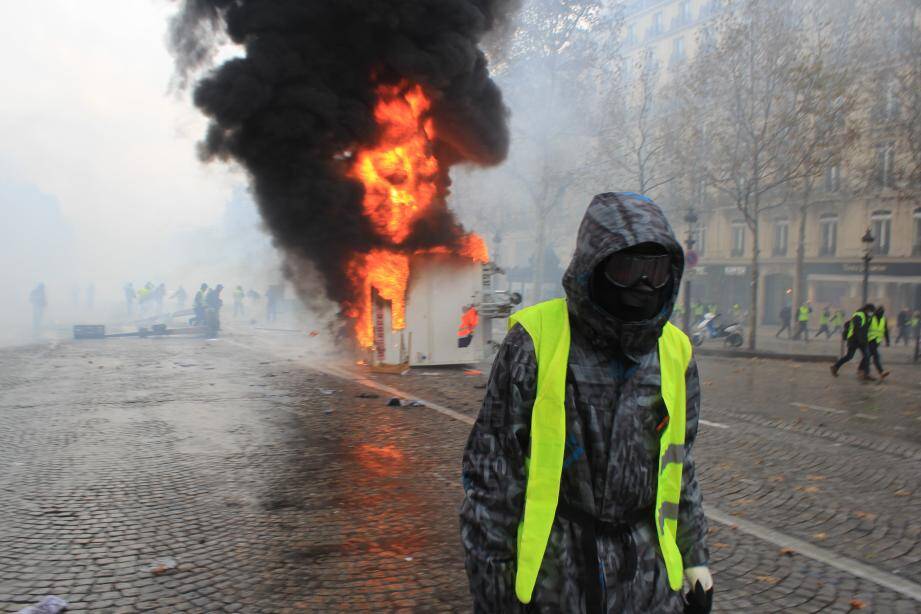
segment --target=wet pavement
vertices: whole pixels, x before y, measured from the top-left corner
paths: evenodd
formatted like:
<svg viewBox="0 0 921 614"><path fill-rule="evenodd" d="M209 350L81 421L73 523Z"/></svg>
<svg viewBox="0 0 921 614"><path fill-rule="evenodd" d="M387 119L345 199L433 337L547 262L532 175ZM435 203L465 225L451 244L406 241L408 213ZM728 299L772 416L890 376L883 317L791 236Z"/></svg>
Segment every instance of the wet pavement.
<svg viewBox="0 0 921 614"><path fill-rule="evenodd" d="M404 375L373 374L347 363L336 365L305 336L238 331L218 341L161 338L74 342L0 350L0 611L12 612L51 593L69 599L73 612L185 611L266 612L362 610L366 611L465 612L470 608L457 531L460 456L487 376L458 369L415 369ZM919 612L921 602L906 594L921 583L921 490L921 369L904 365L884 385L860 384L849 374L833 380L825 365L766 360L703 358L704 423L694 452L708 508L731 519L711 522L712 565L717 584L717 612ZM456 411L447 415L428 407L388 408L384 386ZM818 553L786 548L745 528L745 520L815 547ZM155 574L150 565L168 556L177 568ZM908 580L908 592L893 589L887 578ZM869 577L847 561L872 570ZM368 379L372 388L347 378Z"/></svg>

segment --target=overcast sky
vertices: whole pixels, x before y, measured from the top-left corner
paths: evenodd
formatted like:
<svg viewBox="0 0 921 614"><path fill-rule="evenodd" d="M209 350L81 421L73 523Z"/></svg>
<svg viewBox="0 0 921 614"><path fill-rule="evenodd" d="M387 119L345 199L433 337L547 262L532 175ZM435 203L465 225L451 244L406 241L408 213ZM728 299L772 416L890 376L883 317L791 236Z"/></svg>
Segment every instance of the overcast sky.
<svg viewBox="0 0 921 614"><path fill-rule="evenodd" d="M176 4L163 0L31 0L27 2L0 2L0 23L4 24L0 45L3 69L3 93L0 98L0 182L28 185L57 200L64 219L71 224L80 265L83 270L114 261L132 265L156 254L165 235L218 221L234 187L244 180L219 164L204 166L195 157L195 143L204 133L205 121L190 104L188 92L179 97L168 93L173 64L164 42L168 19Z"/></svg>

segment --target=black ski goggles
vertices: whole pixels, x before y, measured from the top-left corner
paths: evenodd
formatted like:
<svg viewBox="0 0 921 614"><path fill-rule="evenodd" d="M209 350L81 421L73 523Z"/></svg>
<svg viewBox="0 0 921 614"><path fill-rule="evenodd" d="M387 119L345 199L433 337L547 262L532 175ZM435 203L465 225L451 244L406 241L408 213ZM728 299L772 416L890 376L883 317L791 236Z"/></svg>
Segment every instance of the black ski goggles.
<svg viewBox="0 0 921 614"><path fill-rule="evenodd" d="M629 288L634 286L645 279L648 285L655 289L661 289L668 283L671 277L671 256L666 254L656 255L621 253L616 253L608 258L604 266L604 274L608 281L621 288Z"/></svg>

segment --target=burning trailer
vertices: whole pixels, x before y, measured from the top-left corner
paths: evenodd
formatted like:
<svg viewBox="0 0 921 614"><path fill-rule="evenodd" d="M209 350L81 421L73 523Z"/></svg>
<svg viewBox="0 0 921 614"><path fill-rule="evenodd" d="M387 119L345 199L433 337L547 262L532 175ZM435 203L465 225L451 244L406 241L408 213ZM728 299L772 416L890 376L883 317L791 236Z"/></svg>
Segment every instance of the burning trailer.
<svg viewBox="0 0 921 614"><path fill-rule="evenodd" d="M448 207L451 167L461 164L490 166L502 163L508 152L507 110L498 87L490 78L487 57L477 44L516 6L515 0L364 0L314 3L249 0L185 0L174 20L170 43L176 55L180 83L205 67L194 91L194 103L211 120L199 152L205 160L238 161L246 170L264 221L289 260L286 270L303 298L323 295L338 304L358 347L377 364L451 364L479 361L490 347L490 319L510 310L482 281L493 274L483 238L465 229ZM242 47L243 53L213 68L209 65L226 39Z"/></svg>
<svg viewBox="0 0 921 614"><path fill-rule="evenodd" d="M490 357L496 347L492 339L493 320L507 318L521 299L519 294L493 290L493 277L502 271L492 262L482 263L462 257L440 254L428 254L414 257L411 261L411 272L405 302L405 313L395 318L394 304L373 290L371 307L372 345L367 350L369 364L373 366L433 366L477 363Z"/></svg>

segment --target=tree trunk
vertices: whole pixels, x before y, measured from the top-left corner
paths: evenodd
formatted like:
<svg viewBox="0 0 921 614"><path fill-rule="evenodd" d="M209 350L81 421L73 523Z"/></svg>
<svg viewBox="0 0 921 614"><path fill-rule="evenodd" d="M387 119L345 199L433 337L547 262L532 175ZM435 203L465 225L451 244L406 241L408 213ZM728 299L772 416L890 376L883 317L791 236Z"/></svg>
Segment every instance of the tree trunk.
<svg viewBox="0 0 921 614"><path fill-rule="evenodd" d="M758 316L758 296L759 274L759 255L760 251L759 240L759 222L756 214L752 225L753 245L751 264L750 313L749 324L750 326L748 344L748 350L756 350L756 339Z"/></svg>
<svg viewBox="0 0 921 614"><path fill-rule="evenodd" d="M545 274L544 274L546 238L546 233L545 214L541 213L538 216L538 227L537 231L533 278L534 294L534 299L532 304L536 304L542 300L543 283Z"/></svg>
<svg viewBox="0 0 921 614"><path fill-rule="evenodd" d="M793 306L794 310L800 305L804 304L806 291L805 286L804 264L805 256L806 221L807 211L807 205L805 201L800 208L800 216L798 230L798 236L796 252L796 258L794 270L794 283L793 288L794 292L793 301Z"/></svg>

